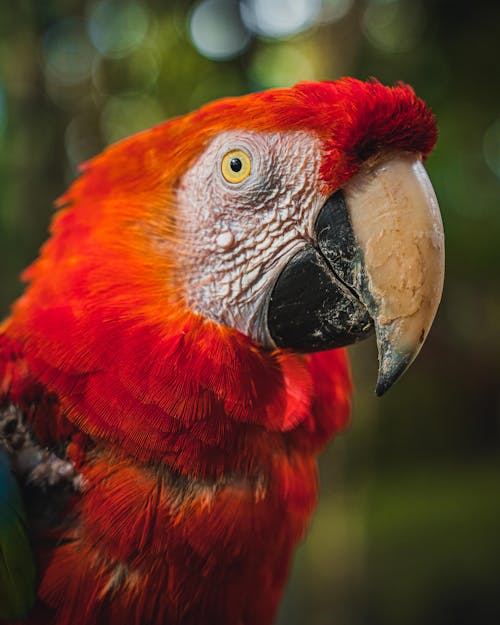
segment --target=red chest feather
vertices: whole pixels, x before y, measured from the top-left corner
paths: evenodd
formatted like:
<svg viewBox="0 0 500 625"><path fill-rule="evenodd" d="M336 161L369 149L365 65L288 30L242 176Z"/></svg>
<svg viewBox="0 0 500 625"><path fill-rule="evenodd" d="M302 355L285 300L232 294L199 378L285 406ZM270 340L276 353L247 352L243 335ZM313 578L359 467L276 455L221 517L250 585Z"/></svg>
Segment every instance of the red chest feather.
<svg viewBox="0 0 500 625"><path fill-rule="evenodd" d="M47 606L57 606L58 623L188 623L270 623L288 570L292 549L303 534L315 501L316 487L315 462L299 460L286 466L283 458L277 470L265 478L229 478L212 483L179 478L164 470L138 469L130 463L117 461L107 454L101 454L84 473L87 486L74 525L64 538L69 541L53 551L38 595ZM256 587L262 599L255 602Z"/></svg>
<svg viewBox="0 0 500 625"><path fill-rule="evenodd" d="M304 534L316 500L316 455L328 439L345 424L348 415L350 383L346 358L341 350L303 357L278 353L263 357L242 335L210 335L210 324L203 324L161 344L171 359L169 368L154 359L140 363L148 381L145 394L132 382L140 364L79 372L76 358L73 369L54 372L41 353L27 363L16 343L3 339L3 351L18 354L2 377L9 375L8 396L18 401L42 390L40 384L29 386L33 370L47 392L59 398L58 417L49 418L60 429L49 436L73 437L72 453L84 480L83 494L75 496L61 525L38 540L40 573L39 606L31 623L66 625L93 623L171 625L205 623L271 624L285 581L294 547ZM130 333L128 347L141 344L153 356L155 345L143 330L139 338ZM40 437L46 436L46 412L35 411L31 420ZM120 363L120 348L113 350L115 365ZM92 438L92 444L77 434L79 430ZM174 383L171 372L184 376ZM109 402L110 392L116 392L116 402ZM255 587L260 589L260 600L255 602ZM163 372L163 386L157 376Z"/></svg>

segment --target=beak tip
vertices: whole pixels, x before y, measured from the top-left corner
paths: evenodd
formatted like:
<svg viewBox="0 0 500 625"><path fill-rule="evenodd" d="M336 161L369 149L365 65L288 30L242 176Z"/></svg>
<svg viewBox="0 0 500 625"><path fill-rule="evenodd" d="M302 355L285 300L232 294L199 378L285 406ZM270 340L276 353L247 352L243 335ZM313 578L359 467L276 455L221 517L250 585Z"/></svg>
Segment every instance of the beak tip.
<svg viewBox="0 0 500 625"><path fill-rule="evenodd" d="M388 350L384 350L379 368L378 376L375 391L376 395L380 397L386 393L408 368L414 359L416 354L412 353Z"/></svg>
<svg viewBox="0 0 500 625"><path fill-rule="evenodd" d="M377 397L380 397L385 394L385 393L389 388L391 386L384 381L382 380L377 380L376 388L375 389L375 393Z"/></svg>

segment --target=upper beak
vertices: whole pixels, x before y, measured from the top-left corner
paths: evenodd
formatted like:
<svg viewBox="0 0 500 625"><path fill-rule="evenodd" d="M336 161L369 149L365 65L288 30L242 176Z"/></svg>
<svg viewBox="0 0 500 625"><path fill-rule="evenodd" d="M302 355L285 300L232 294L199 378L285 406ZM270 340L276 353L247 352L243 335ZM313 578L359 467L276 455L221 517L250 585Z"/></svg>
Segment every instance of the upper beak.
<svg viewBox="0 0 500 625"><path fill-rule="evenodd" d="M365 163L360 171L338 192L329 199L318 215L315 226L316 246L310 246L292 258L276 283L268 308L268 324L270 333L276 345L311 351L330 348L353 342L367 335L374 324L379 354L379 368L376 392L380 396L399 378L417 356L428 333L441 298L444 275L444 236L442 222L436 197L420 158L416 154L396 153ZM299 266L306 279L302 286L305 320L287 320L287 315L297 314L297 283L292 277L298 278ZM317 311L326 301L340 310L340 316ZM316 291L323 288L322 301Z"/></svg>

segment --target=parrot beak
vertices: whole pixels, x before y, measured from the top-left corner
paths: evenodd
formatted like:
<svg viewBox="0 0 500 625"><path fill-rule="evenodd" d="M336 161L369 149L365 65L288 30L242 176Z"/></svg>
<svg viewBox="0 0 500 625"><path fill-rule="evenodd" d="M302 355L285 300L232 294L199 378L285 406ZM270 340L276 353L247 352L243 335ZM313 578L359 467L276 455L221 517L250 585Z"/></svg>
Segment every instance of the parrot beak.
<svg viewBox="0 0 500 625"><path fill-rule="evenodd" d="M268 307L268 328L274 343L279 347L292 347L301 351L314 351L346 345L366 337L375 329L379 356L379 368L376 393L381 396L404 372L417 356L429 331L441 298L444 275L444 235L441 217L436 197L420 158L416 154L394 153L367 161L342 189L331 196L320 211L315 224L316 245L307 247L291 259L276 282Z"/></svg>

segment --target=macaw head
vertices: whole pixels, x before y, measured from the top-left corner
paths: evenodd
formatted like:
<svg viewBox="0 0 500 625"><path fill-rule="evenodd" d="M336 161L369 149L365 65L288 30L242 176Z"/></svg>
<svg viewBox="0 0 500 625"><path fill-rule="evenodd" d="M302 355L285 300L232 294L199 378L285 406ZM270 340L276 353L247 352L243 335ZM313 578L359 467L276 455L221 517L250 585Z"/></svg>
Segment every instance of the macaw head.
<svg viewBox="0 0 500 625"><path fill-rule="evenodd" d="M243 332L265 346L307 351L325 350L358 341L376 330L380 361L377 391L380 395L400 376L417 354L429 330L441 296L443 277L443 230L436 198L422 163L436 140L434 117L406 85L390 89L378 84L346 80L336 83L303 83L292 89L263 93L211 105L198 113L199 121L208 120L211 136L177 184L177 253L181 262L183 295L191 308L209 318Z"/></svg>
<svg viewBox="0 0 500 625"><path fill-rule="evenodd" d="M384 392L413 361L428 333L442 293L444 258L443 230L437 201L423 165L437 138L433 114L408 86L385 87L378 83L345 79L335 82L302 83L292 87L221 100L114 145L84 166L84 174L60 201L67 206L54 221L52 239L26 275L44 301L64 297L79 302L71 313L77 317L107 305L106 318L136 315L164 324L181 310L242 333L264 349L288 348L300 352L325 350L355 342L375 332L379 351L378 395Z"/></svg>

